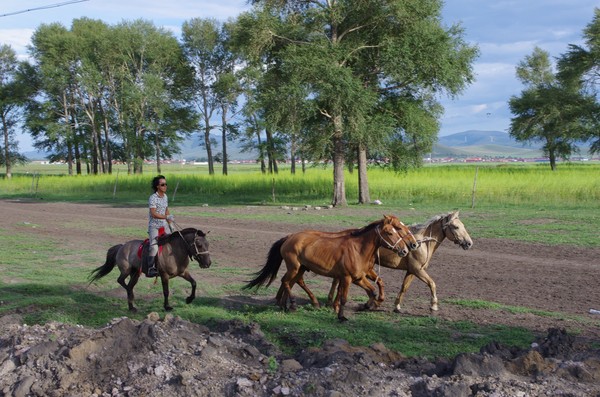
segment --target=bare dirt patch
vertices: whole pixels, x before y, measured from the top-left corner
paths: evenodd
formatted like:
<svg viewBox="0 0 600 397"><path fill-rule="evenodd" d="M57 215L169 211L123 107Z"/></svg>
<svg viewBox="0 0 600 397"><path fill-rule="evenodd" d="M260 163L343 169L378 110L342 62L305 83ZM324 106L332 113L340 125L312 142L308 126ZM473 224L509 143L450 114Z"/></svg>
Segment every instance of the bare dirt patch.
<svg viewBox="0 0 600 397"><path fill-rule="evenodd" d="M429 272L437 284L441 307L437 316L450 320L467 320L483 324L501 324L525 327L548 337L539 341L539 347L551 343L560 347L517 352L504 347L489 347L479 355L467 355L447 363L430 363L404 359L378 345L366 350L355 349L337 340L305 357L284 357L265 341L259 330L235 324L224 324L222 330L209 330L173 317L160 321L154 318L142 322L120 319L100 330L54 324L34 327L24 327L17 318L5 322L0 342L0 381L4 395L49 395L48 386L53 384L58 395L251 395L365 395L369 394L406 396L445 395L533 395L546 394L597 395L600 363L597 352L581 347L580 340L599 342L598 315L589 314L589 308L600 309L600 250L532 244L509 240L479 238L472 233L474 247L467 252L445 241L432 260ZM250 273L260 269L270 245L284 235L303 229L340 230L325 220L319 225L300 224L294 218L294 212L272 207L239 207L233 208L185 207L174 210L178 224L208 230L214 266L246 269L224 279L196 268L193 272L199 282L198 295L202 295L203 285L247 281ZM50 238L70 250L88 246L92 257L98 257L97 263L81 263L90 270L103 263L107 247L130 239L144 237L147 213L146 208L21 201L1 201L3 224L18 231L26 231L35 239ZM559 317L492 309L469 309L449 303L449 299L476 299L564 314ZM429 289L415 280L404 303L406 315L429 315ZM387 299L382 309L390 311L404 274L400 270L380 269L386 284ZM290 223L267 222L248 219L249 214L264 214L275 211L289 213ZM248 296L234 294L222 297L222 305L247 304ZM378 209L330 209L342 215L346 211L363 211L376 219L382 215ZM157 343L167 343L161 335L176 335L182 342L159 349ZM97 293L123 296L123 316L126 308L125 293L115 282L115 289ZM252 297L252 304L272 304L272 299ZM115 326L132 342L117 342ZM363 295L363 291L353 286L350 295ZM567 330L567 335L557 331L547 336L550 328ZM134 343L141 337L155 344ZM139 230L139 234L129 235L121 230ZM162 301L159 294L155 297L158 311ZM102 357L108 351L115 351L114 357ZM269 357L278 357L276 369ZM328 282L316 284L326 290Z"/></svg>

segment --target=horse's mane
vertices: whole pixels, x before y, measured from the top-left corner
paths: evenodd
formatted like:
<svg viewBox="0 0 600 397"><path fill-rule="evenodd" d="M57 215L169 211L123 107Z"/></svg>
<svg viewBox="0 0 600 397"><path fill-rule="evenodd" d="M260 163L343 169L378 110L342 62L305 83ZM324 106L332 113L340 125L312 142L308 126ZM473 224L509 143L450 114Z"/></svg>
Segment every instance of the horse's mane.
<svg viewBox="0 0 600 397"><path fill-rule="evenodd" d="M170 234L164 234L158 237L157 238L157 244L160 246L172 241L172 239L179 237L179 233L183 234L181 235L186 235L190 233L194 233L195 234L198 230L199 229L189 227L191 228L185 228L178 232L176 231Z"/></svg>
<svg viewBox="0 0 600 397"><path fill-rule="evenodd" d="M358 236L368 232L378 226L382 224L385 219L385 218L376 221L374 221L363 227L359 229L354 230L351 234L353 236Z"/></svg>
<svg viewBox="0 0 600 397"><path fill-rule="evenodd" d="M427 221L423 223L410 225L409 227L410 231L414 234L423 232L430 226L453 213L455 211L450 211L450 212L437 215L434 216Z"/></svg>

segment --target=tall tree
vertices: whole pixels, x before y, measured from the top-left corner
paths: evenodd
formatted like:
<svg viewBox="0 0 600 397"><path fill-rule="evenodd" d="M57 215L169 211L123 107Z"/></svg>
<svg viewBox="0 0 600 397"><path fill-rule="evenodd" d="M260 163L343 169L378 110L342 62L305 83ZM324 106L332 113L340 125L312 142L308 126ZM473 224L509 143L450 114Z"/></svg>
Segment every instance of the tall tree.
<svg viewBox="0 0 600 397"><path fill-rule="evenodd" d="M214 86L223 70L222 47L223 43L221 34L222 24L214 19L194 18L183 23L182 30L182 37L184 52L195 73L194 88L194 100L197 110L201 116L201 127L203 140L207 153L209 172L210 176L214 174L214 157L212 151L212 142L210 134L214 127L212 119L219 106Z"/></svg>
<svg viewBox="0 0 600 397"><path fill-rule="evenodd" d="M310 151L326 154L333 163L333 205L346 205L344 169L347 158L359 158L364 172L359 172L360 179L366 177L366 154L373 141L380 144L387 138L369 128L370 118L381 110L387 96L401 96L418 98L445 93L456 95L473 79L471 64L478 52L476 48L465 43L459 26L444 27L440 24L442 3L438 0L417 1L405 0L366 2L345 0L301 1L262 0L253 2L261 6L262 12L255 17L261 32L250 35L254 43L250 47L272 51L274 62L308 88L307 100L313 101L319 119L313 118L320 128L311 129L329 137L326 146L320 138L307 140L321 143L320 147L311 147ZM387 133L402 127L402 109L396 109L386 118L379 118L394 124L395 128L383 128ZM365 189L362 196L364 201L369 197ZM368 184L364 183L363 188L368 190Z"/></svg>
<svg viewBox="0 0 600 397"><path fill-rule="evenodd" d="M15 129L21 119L22 112L28 100L32 97L35 92L35 77L30 73L31 69L27 63L22 63L17 60L16 52L8 45L1 44L0 47L0 127L2 131L2 139L0 143L0 164L5 166L6 170L6 177L10 179L12 176L12 164L25 161L25 157L18 153L18 143L15 139Z"/></svg>
<svg viewBox="0 0 600 397"><path fill-rule="evenodd" d="M509 106L515 117L511 118L510 135L520 142L542 142L544 152L549 158L551 170L555 170L557 161L560 157L568 159L573 152L577 150L576 142L583 138L586 127L594 116L594 105L593 98L582 95L571 85L565 84L556 78L550 59L549 53L536 47L531 55L526 56L524 60L519 63L516 69L517 76L526 87L519 97L513 96L509 101Z"/></svg>
<svg viewBox="0 0 600 397"><path fill-rule="evenodd" d="M82 138L77 132L78 124L75 99L77 60L77 48L73 34L61 24L57 23L40 25L33 34L29 51L37 70L40 82L40 93L38 97L37 106L31 106L27 116L27 125L33 136L37 148L54 152L67 162L69 175L74 174L73 165L77 162L77 174L81 171L81 155L79 151Z"/></svg>

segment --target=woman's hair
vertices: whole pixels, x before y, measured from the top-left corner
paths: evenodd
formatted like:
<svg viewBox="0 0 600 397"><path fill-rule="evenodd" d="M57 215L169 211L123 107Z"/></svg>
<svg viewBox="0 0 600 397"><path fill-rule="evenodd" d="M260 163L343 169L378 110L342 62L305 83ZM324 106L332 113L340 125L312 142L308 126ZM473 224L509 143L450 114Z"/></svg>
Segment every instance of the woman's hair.
<svg viewBox="0 0 600 397"><path fill-rule="evenodd" d="M159 175L155 177L154 177L152 181L152 188L155 193L158 189L159 183L161 179L166 179L163 175Z"/></svg>

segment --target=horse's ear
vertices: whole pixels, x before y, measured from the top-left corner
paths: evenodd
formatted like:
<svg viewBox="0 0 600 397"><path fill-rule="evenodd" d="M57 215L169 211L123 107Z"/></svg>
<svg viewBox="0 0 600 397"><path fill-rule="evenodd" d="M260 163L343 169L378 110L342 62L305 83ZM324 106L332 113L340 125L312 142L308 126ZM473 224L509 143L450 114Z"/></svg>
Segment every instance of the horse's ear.
<svg viewBox="0 0 600 397"><path fill-rule="evenodd" d="M456 210L452 212L451 215L450 219L452 220L458 218L459 214L459 210Z"/></svg>

